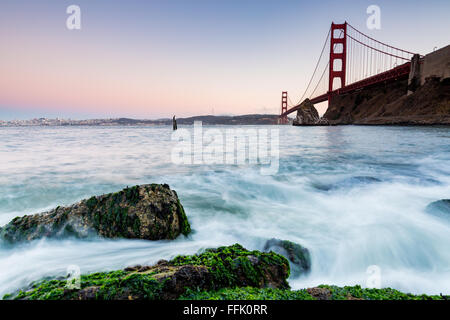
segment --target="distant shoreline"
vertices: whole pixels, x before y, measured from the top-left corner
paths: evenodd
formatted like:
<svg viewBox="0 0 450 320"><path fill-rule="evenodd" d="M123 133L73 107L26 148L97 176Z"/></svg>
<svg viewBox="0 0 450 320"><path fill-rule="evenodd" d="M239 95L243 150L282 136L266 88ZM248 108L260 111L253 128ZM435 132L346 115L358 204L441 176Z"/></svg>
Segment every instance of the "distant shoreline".
<svg viewBox="0 0 450 320"><path fill-rule="evenodd" d="M0 120L0 127L14 127L57 126L151 126L172 125L172 119L168 119L146 120L126 118L106 119L73 120L67 119L56 119L38 118L40 119L24 120L18 120L4 121ZM250 115L230 116L214 116L210 115L189 117L185 118L177 118L177 123L180 125L191 125L196 121L201 121L205 125L272 125L277 124L279 115L267 114L248 114Z"/></svg>

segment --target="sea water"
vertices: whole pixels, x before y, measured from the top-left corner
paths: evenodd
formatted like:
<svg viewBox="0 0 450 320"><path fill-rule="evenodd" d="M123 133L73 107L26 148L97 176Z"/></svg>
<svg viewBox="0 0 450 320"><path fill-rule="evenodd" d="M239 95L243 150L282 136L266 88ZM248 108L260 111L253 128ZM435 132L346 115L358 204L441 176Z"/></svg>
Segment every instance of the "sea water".
<svg viewBox="0 0 450 320"><path fill-rule="evenodd" d="M352 126L323 127L251 126L245 128L279 130L279 170L274 175L262 175L258 165L185 165L172 163L171 152L174 144L171 127L8 127L0 128L0 226L7 224L13 217L42 212L55 207L67 205L92 196L117 191L128 186L150 183L166 183L177 192L185 209L194 232L187 238L181 237L173 241L117 240L100 239L78 240L74 239L52 240L45 239L13 246L0 243L0 295L24 287L32 281L47 277L66 276L68 266L77 265L82 273L113 270L136 264L150 264L182 254L192 254L206 248L241 243L245 248L262 250L267 239L276 238L294 241L309 249L312 261L311 273L288 280L292 288L297 289L321 284L366 286L375 265L381 287L391 287L407 292L433 294L450 294L450 219L433 215L426 210L427 205L436 200L450 198L450 127L374 127ZM214 126L221 131L230 127Z"/></svg>

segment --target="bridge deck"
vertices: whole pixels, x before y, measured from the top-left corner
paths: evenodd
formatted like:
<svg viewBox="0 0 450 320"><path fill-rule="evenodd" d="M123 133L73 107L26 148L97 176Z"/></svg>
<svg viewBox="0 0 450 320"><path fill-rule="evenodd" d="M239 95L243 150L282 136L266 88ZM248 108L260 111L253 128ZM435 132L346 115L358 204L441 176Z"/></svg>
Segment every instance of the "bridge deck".
<svg viewBox="0 0 450 320"><path fill-rule="evenodd" d="M350 93L360 89L365 88L381 83L386 82L386 83L394 81L405 78L408 78L410 72L411 62L406 63L401 65L387 71L365 79L353 83L342 88L332 91L331 95L338 95ZM326 93L311 99L311 103L316 104L322 102L327 101L330 95L330 92ZM279 116L284 117L298 110L301 104L300 104L289 109L284 113Z"/></svg>

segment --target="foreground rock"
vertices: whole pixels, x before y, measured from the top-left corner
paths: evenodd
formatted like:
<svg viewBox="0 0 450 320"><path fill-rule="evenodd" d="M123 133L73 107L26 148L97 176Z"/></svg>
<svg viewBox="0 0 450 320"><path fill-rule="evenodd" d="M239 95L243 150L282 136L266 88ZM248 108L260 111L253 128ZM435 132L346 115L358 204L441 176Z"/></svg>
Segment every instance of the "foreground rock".
<svg viewBox="0 0 450 320"><path fill-rule="evenodd" d="M432 203L427 206L426 211L431 214L444 218L449 218L450 220L450 199L445 199L437 201L436 201Z"/></svg>
<svg viewBox="0 0 450 320"><path fill-rule="evenodd" d="M285 258L275 253L264 253L257 251L249 251L238 244L232 246L206 250L204 253L190 256L179 256L170 261L161 261L153 266L136 266L117 271L102 273L97 273L81 276L80 289L68 289L66 280L44 280L32 284L28 290L2 297L6 299L46 300L113 300L176 299L186 293L220 289L225 288L246 287L288 289L287 279L289 275L289 263Z"/></svg>
<svg viewBox="0 0 450 320"><path fill-rule="evenodd" d="M408 293L404 293L394 289L388 288L379 289L361 288L361 286L352 286L340 287L334 286L322 285L317 287L298 290L292 290L248 287L242 288L226 288L216 291L212 291L190 292L181 297L182 299L191 300L449 300L450 296L440 295L416 295Z"/></svg>
<svg viewBox="0 0 450 320"><path fill-rule="evenodd" d="M151 184L132 187L118 192L90 198L68 207L59 207L46 213L17 217L4 227L0 229L0 238L11 243L34 240L45 237L52 238L59 238L71 236L81 238L97 235L108 238L128 238L154 240L169 239L174 239L181 234L187 235L190 231L190 226L182 206L175 191L171 190L168 185Z"/></svg>
<svg viewBox="0 0 450 320"><path fill-rule="evenodd" d="M388 288L378 289L366 289L359 286L341 287L323 285L313 288L291 291L286 281L289 275L289 263L285 258L275 253L264 253L257 251L249 251L238 244L232 246L208 249L203 253L190 256L179 256L170 261L163 260L152 266L136 266L116 271L90 274L81 276L79 288L68 288L68 280L44 280L33 283L27 290L5 295L2 299L31 300L153 300L168 299L208 300L212 299L229 300L432 300L449 300L449 296L412 295Z"/></svg>
<svg viewBox="0 0 450 320"><path fill-rule="evenodd" d="M305 248L298 244L291 242L291 241L275 239L274 238L267 241L264 247L264 251L273 251L283 256L289 260L290 264L291 276L296 277L305 274L309 272L311 268L311 260L309 251Z"/></svg>
<svg viewBox="0 0 450 320"><path fill-rule="evenodd" d="M321 119L318 113L318 112L312 103L309 99L306 99L300 106L300 107L297 112L297 115L293 122L294 127L295 126L303 126L324 125L328 125L328 121L325 119Z"/></svg>

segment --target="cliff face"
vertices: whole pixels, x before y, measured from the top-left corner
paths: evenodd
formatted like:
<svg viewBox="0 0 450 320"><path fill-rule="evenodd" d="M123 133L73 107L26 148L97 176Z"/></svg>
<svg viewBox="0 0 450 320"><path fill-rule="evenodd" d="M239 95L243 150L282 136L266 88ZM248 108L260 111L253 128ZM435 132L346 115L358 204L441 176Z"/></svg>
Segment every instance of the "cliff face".
<svg viewBox="0 0 450 320"><path fill-rule="evenodd" d="M411 61L409 79L399 79L393 82L381 84L363 89L349 94L332 97L327 112L323 115L332 124L366 124L370 125L393 124L404 124L419 125L450 124L450 45L423 56L415 55Z"/></svg>
<svg viewBox="0 0 450 320"><path fill-rule="evenodd" d="M367 124L371 125L392 124L420 124L424 125L429 124L450 124L450 77L441 81L439 78L428 78L424 84L417 89L414 93L407 95L407 80L399 81L390 84L367 88L357 92L345 95L333 97L330 106L324 116L332 124Z"/></svg>

